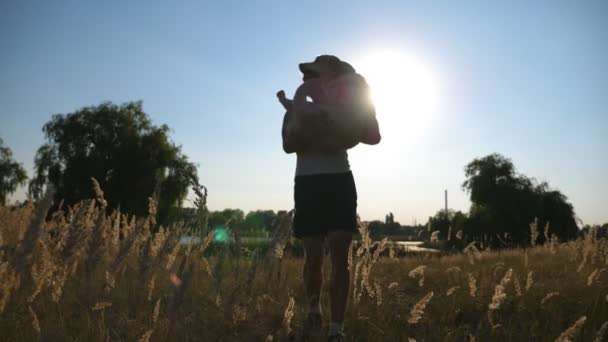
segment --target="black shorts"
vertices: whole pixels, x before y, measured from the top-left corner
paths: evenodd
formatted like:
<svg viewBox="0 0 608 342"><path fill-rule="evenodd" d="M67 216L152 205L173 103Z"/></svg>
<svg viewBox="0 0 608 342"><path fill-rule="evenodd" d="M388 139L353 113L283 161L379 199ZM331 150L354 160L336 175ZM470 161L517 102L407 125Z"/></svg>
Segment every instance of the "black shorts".
<svg viewBox="0 0 608 342"><path fill-rule="evenodd" d="M293 226L295 237L299 239L311 236L325 236L329 231L342 230L356 232L358 227L357 220L357 192L352 172L345 173L296 176L294 189L295 211Z"/></svg>

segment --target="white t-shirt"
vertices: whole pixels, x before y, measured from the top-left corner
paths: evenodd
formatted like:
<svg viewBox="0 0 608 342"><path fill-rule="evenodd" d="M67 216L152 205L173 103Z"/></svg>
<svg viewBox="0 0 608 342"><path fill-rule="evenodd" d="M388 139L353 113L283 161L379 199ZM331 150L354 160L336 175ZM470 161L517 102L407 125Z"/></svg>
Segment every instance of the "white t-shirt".
<svg viewBox="0 0 608 342"><path fill-rule="evenodd" d="M346 150L345 150L328 153L311 152L305 153L297 153L296 176L307 175L345 173L350 171L350 166L348 160L348 155Z"/></svg>

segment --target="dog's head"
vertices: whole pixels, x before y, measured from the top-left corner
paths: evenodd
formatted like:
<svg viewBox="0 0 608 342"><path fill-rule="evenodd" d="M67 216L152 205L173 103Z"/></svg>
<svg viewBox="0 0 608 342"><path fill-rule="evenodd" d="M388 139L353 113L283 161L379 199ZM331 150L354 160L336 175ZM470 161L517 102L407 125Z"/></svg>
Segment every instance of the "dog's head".
<svg viewBox="0 0 608 342"><path fill-rule="evenodd" d="M303 63L299 64L299 68L303 75L303 79L305 80L313 78L326 77L333 77L348 73L355 73L355 69L348 63L341 60L337 57L332 55L322 55L317 57L313 62Z"/></svg>

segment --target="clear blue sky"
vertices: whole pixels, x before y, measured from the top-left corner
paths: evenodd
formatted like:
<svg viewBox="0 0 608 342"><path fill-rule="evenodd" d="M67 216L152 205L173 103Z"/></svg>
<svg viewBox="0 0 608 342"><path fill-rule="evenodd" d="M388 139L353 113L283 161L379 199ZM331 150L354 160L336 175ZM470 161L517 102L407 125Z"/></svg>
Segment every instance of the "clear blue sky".
<svg viewBox="0 0 608 342"><path fill-rule="evenodd" d="M383 218L390 210L401 223L423 222L443 206L443 189L450 191L450 208L468 210L469 201L459 186L464 179L463 167L474 158L497 152L511 158L519 172L548 182L568 196L584 223L602 223L608 220L608 1L462 1L456 2L352 1L181 1L179 5L171 1L1 1L0 6L0 135L31 174L35 150L45 141L40 127L55 113L66 113L108 100L118 103L140 99L155 123L170 125L173 139L192 160L200 164L200 177L210 190L209 207L216 210L224 207L291 209L295 157L282 153L280 135L282 111L274 95L279 88L292 94L300 81L296 63L313 59L318 54L331 53L353 63L378 50L390 50L417 57L434 73L440 91L432 120L409 139L401 139L399 120L385 120L385 140L376 147L356 147L351 154L352 167L358 184L360 213L363 219ZM382 130L383 113L377 113ZM23 189L14 198L23 198Z"/></svg>

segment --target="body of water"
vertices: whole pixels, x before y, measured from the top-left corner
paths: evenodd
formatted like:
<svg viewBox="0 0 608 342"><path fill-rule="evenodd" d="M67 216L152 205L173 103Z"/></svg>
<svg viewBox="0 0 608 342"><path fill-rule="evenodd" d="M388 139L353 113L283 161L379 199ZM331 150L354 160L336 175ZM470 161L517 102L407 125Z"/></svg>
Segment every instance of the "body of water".
<svg viewBox="0 0 608 342"><path fill-rule="evenodd" d="M423 241L391 241L397 249L407 252L439 252L438 250L424 247L422 247ZM242 244L261 244L268 243L273 239L266 237L241 237L240 239ZM180 240L181 245L187 245L191 243L196 244L201 243L201 238L197 236L183 236ZM232 243L234 240L227 240L226 242Z"/></svg>

